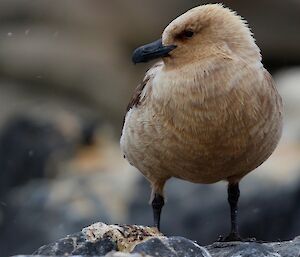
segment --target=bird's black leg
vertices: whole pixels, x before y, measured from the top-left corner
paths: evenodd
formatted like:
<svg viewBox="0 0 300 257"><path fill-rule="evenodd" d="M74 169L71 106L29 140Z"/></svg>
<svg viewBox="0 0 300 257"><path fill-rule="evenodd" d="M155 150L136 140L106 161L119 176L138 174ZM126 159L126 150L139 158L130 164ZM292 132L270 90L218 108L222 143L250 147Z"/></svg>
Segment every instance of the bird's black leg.
<svg viewBox="0 0 300 257"><path fill-rule="evenodd" d="M241 241L242 239L239 234L238 227L237 219L238 211L238 201L240 194L239 185L238 183L230 184L229 182L228 189L228 201L230 206L231 218L231 230L230 234L226 237L224 241Z"/></svg>
<svg viewBox="0 0 300 257"><path fill-rule="evenodd" d="M160 220L162 208L164 205L164 197L161 195L157 193L155 193L154 196L154 198L152 202L153 213L154 221L154 225L159 231L160 229Z"/></svg>

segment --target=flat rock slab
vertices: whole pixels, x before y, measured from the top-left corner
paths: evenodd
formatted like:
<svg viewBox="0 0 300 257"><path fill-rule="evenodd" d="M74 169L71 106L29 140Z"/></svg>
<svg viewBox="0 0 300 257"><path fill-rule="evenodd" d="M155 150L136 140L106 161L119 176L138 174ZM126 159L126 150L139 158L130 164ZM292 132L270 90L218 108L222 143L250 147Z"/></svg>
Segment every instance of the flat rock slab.
<svg viewBox="0 0 300 257"><path fill-rule="evenodd" d="M53 243L40 248L32 255L20 255L17 257L48 256L78 256L133 257L149 256L156 257L300 257L300 236L293 240L284 242L266 243L246 242L236 242L222 243L218 242L208 246L202 247L190 240L182 237L165 237L154 228L132 225L107 225L103 223L97 223L81 230L81 232L68 236Z"/></svg>

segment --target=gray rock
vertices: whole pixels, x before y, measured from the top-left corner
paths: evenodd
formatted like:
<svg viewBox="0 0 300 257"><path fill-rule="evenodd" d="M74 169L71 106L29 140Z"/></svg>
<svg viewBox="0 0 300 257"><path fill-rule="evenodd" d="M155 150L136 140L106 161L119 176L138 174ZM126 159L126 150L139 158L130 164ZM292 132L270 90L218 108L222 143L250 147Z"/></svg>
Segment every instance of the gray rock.
<svg viewBox="0 0 300 257"><path fill-rule="evenodd" d="M131 254L131 253L114 252L113 251L103 256L102 257L150 257L152 256L147 256L136 253ZM13 257L52 257L54 256L38 255L18 255L16 256ZM86 256L84 255L76 255L72 256L69 257L77 257ZM96 257L100 257L102 256L93 256ZM63 257L62 255L61 257Z"/></svg>
<svg viewBox="0 0 300 257"><path fill-rule="evenodd" d="M251 257L249 256L256 257L279 257L281 256L272 249L272 248L256 243L247 243L245 244L241 244L232 249L228 254L224 255L221 254L217 256L220 257L218 256L230 257Z"/></svg>
<svg viewBox="0 0 300 257"><path fill-rule="evenodd" d="M82 232L69 236L51 244L39 248L34 254L41 256L87 256L126 257L138 257L142 256L165 257L300 257L300 236L293 240L284 242L263 243L251 242L219 242L203 247L190 240L183 237L166 237L161 234L155 229L147 227L132 225L107 225L103 223L96 223L82 230Z"/></svg>
<svg viewBox="0 0 300 257"><path fill-rule="evenodd" d="M293 240L289 241L272 243L259 243L249 242L251 243L243 242L218 243L216 243L205 247L213 257L300 257L300 238L298 237Z"/></svg>
<svg viewBox="0 0 300 257"><path fill-rule="evenodd" d="M104 238L99 240L95 242L91 242L87 240L82 232L65 237L54 243L47 245L43 246L36 251L33 255L58 256L83 255L84 256L101 256L106 254L116 249L116 243L109 238Z"/></svg>
<svg viewBox="0 0 300 257"><path fill-rule="evenodd" d="M113 251L119 251L130 252L138 243L147 238L154 236L160 236L161 234L155 229L133 225L107 225L103 223L96 223L86 228L85 228L80 232L66 237L48 245L40 247L34 254L39 255L68 256L72 255L93 256L101 256Z"/></svg>
<svg viewBox="0 0 300 257"><path fill-rule="evenodd" d="M122 255L121 251L128 252L138 255L138 254L154 256L181 257L210 257L210 255L205 248L201 247L192 241L182 237L172 237L168 238L163 236L155 229L147 227L123 225L119 226L115 225L108 225L101 223L97 223L89 227L83 229L82 232L68 236L54 243L39 248L34 254L38 255L67 256L75 255L88 256L101 256L113 251L120 251L118 254Z"/></svg>
<svg viewBox="0 0 300 257"><path fill-rule="evenodd" d="M294 240L285 242L275 243L270 243L269 245L277 252L283 257L299 257L300 255L300 237L296 237Z"/></svg>
<svg viewBox="0 0 300 257"><path fill-rule="evenodd" d="M139 244L134 248L133 253L140 253L155 256L181 257L210 257L210 255L205 248L201 247L192 241L182 237L172 237L168 238L163 237L159 238L153 238Z"/></svg>
<svg viewBox="0 0 300 257"><path fill-rule="evenodd" d="M96 257L152 257L150 256L142 255L138 253L131 253L113 252L109 252L108 254L101 256L93 256ZM47 255L17 255L12 257L54 257L54 255L51 256ZM82 257L87 255L75 255L73 256L69 256L72 257ZM61 257L63 257L62 255ZM91 255L90 257L92 257Z"/></svg>

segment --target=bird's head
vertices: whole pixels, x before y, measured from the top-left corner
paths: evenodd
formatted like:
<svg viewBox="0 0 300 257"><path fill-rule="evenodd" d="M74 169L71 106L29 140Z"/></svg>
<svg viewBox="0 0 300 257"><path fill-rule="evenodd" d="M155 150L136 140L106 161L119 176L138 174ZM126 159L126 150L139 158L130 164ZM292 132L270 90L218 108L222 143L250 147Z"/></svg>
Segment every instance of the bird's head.
<svg viewBox="0 0 300 257"><path fill-rule="evenodd" d="M219 4L210 4L197 7L190 10L177 18L168 25L162 34L162 38L150 44L138 48L133 52L133 63L147 62L157 58L163 58L166 65L184 65L188 63L194 62L208 58L220 57L239 58L254 58L258 60L261 58L259 49L256 45L249 28L244 20L234 12L226 8Z"/></svg>

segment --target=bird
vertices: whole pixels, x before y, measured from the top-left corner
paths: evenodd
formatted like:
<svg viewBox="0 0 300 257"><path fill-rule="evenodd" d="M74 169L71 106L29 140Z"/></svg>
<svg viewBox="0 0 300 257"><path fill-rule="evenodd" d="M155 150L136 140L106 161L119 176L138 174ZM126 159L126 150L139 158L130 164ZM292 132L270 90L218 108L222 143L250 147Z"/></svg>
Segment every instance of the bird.
<svg viewBox="0 0 300 257"><path fill-rule="evenodd" d="M161 38L149 44L139 47L133 52L132 59L133 63L144 63L154 60L158 60L146 73L144 79L135 90L126 110L120 142L121 150L128 162L139 170L151 184L152 190L150 202L153 210L154 225L160 231L160 220L162 209L165 203L164 187L168 179L176 178L199 184L210 184L222 181L228 182L227 192L230 211L231 230L228 236L223 238L223 241L241 241L238 224L238 202L240 194L239 184L242 178L266 161L276 148L281 137L283 124L283 103L272 77L262 64L262 55L246 20L230 9L221 4L207 4L194 7L172 21L163 32Z"/></svg>

